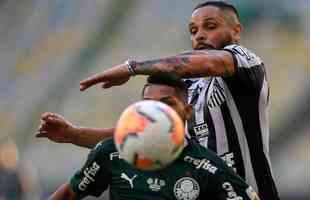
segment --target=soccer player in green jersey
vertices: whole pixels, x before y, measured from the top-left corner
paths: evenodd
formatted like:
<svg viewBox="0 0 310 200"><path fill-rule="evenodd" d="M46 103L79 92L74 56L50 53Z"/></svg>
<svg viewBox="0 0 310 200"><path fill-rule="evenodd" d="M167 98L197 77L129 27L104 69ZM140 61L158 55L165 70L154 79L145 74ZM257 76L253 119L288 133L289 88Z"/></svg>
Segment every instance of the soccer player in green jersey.
<svg viewBox="0 0 310 200"><path fill-rule="evenodd" d="M257 200L258 198L254 190L239 177L235 174L233 170L224 163L224 161L209 150L201 146L194 141L189 141L180 156L172 163L164 169L156 171L142 171L137 169L124 161L119 155L115 147L113 139L108 139L99 143L90 153L86 162L82 168L76 172L69 182L63 185L49 198L53 200L71 199L81 199L89 195L98 196L110 186L110 199L122 199L126 200L133 199L171 199L180 200L213 199L222 200L230 199ZM143 93L143 99L156 100L166 103L176 110L184 121L191 116L191 106L185 103L187 96L186 87L182 81L169 77L165 77L153 76L148 79L148 83L144 86Z"/></svg>

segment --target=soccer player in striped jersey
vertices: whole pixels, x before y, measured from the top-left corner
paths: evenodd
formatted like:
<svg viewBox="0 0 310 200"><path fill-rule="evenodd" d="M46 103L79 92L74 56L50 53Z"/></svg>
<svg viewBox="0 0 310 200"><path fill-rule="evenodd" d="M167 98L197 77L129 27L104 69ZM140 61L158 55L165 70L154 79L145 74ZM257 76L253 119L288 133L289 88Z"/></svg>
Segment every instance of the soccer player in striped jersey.
<svg viewBox="0 0 310 200"><path fill-rule="evenodd" d="M188 134L199 141L201 145L211 149L224 159L227 163L257 191L262 199L279 199L271 168L269 154L269 131L268 118L269 90L264 63L257 55L239 44L242 28L236 8L232 5L223 1L208 1L197 6L193 11L189 24L189 28L192 44L194 50L163 58L141 61L130 60L88 78L80 83L81 91L101 82L104 89L126 83L133 75L151 75L165 73L170 73L186 79L191 85L189 89L189 103L194 105L194 115L188 122ZM106 136L112 133L113 129L98 130L98 134ZM91 133L87 129L83 132Z"/></svg>

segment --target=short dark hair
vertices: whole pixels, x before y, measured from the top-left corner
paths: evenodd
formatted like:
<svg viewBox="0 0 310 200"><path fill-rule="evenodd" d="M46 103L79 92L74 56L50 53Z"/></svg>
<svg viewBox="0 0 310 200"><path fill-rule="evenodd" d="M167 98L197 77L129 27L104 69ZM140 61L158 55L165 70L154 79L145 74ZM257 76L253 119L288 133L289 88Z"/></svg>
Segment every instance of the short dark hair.
<svg viewBox="0 0 310 200"><path fill-rule="evenodd" d="M198 4L193 10L193 12L198 9L206 6L214 6L219 8L223 10L229 10L235 13L235 14L240 21L240 17L238 11L235 6L227 1L221 0L209 0L211 1L207 1L203 3Z"/></svg>
<svg viewBox="0 0 310 200"><path fill-rule="evenodd" d="M142 91L142 95L144 95L144 92L147 86L154 84L162 85L166 85L172 87L176 90L177 93L186 103L187 99L187 84L180 78L174 75L170 74L162 74L158 75L152 75L147 78L147 82L144 86Z"/></svg>

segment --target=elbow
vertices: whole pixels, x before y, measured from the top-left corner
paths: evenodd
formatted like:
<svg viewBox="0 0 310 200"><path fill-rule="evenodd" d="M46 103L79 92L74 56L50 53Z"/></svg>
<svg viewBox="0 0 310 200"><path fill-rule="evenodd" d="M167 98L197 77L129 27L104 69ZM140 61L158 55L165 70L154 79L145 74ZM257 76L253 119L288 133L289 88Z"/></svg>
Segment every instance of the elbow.
<svg viewBox="0 0 310 200"><path fill-rule="evenodd" d="M54 193L52 195L49 199L50 200L77 200L77 197L75 193L73 192L68 183L66 183L63 185Z"/></svg>
<svg viewBox="0 0 310 200"><path fill-rule="evenodd" d="M220 76L227 77L231 76L235 73L235 69L234 64L226 61L222 58L221 57L214 59L213 62L208 63L207 67L206 65L208 75L211 76Z"/></svg>

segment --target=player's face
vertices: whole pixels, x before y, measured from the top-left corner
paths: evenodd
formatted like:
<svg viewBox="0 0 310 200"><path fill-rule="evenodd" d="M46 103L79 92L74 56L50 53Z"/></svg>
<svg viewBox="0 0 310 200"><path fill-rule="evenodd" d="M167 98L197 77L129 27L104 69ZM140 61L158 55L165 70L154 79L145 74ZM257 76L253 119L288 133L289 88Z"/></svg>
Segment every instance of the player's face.
<svg viewBox="0 0 310 200"><path fill-rule="evenodd" d="M191 37L192 45L193 49L197 50L206 49L220 49L224 47L229 44L235 43L240 40L241 25L238 23L234 23L234 20L229 20L223 11L216 7L212 6L207 6L195 10L192 15L190 21L189 26L189 30Z"/></svg>
<svg viewBox="0 0 310 200"><path fill-rule="evenodd" d="M168 105L174 109L181 117L181 118L185 121L190 118L192 110L192 107L188 104L178 95L176 90L172 87L166 85L162 85L152 84L146 87L144 91L143 98L145 100L153 100L160 101Z"/></svg>

